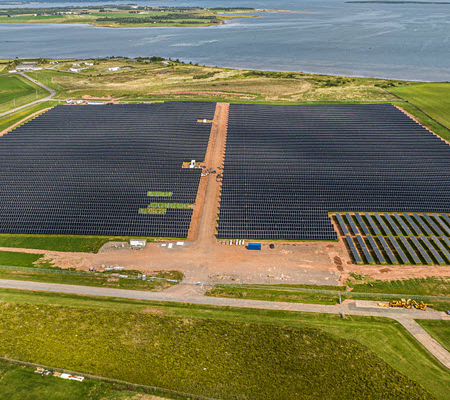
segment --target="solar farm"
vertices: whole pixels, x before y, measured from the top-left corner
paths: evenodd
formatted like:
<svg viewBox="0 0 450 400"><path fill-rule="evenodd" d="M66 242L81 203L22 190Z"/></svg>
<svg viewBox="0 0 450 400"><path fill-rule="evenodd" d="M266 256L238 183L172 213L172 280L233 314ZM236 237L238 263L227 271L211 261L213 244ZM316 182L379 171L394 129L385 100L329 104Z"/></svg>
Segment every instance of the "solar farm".
<svg viewBox="0 0 450 400"><path fill-rule="evenodd" d="M204 159L212 125L197 122L198 118L213 118L215 105L210 103L165 103L159 104L88 106L58 106L0 138L0 232L7 233L75 234L94 235L123 235L187 237L201 173L199 169L182 168L183 162Z"/></svg>
<svg viewBox="0 0 450 400"><path fill-rule="evenodd" d="M284 106L232 104L230 110L218 233L219 238L319 240L332 240L338 237L327 213L348 211L419 212L450 212L450 145L418 124L392 105L318 105Z"/></svg>
<svg viewBox="0 0 450 400"><path fill-rule="evenodd" d="M57 106L0 138L0 233L97 235L186 238L193 226L209 224L211 229L203 231L218 243L231 239L297 241L342 241L355 264L450 265L450 145L391 105L311 105L289 106L231 104L223 115L224 136L219 144L214 128L220 104L196 102L167 102L155 104ZM221 178L205 173L206 169L218 168L221 163ZM206 165L202 168L188 168L192 159ZM203 219L203 207L212 217ZM206 207L208 198L219 199Z"/></svg>

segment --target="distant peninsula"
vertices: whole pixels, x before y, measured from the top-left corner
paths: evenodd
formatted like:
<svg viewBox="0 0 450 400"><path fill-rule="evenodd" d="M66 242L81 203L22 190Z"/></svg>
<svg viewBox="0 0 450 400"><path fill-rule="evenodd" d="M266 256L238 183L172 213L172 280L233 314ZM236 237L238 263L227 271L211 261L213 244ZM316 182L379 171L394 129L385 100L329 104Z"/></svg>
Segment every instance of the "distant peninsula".
<svg viewBox="0 0 450 400"><path fill-rule="evenodd" d="M58 23L63 24L78 23L84 23L100 27L168 27L187 27L210 26L223 24L227 19L254 17L245 14L251 13L264 12L269 10L241 7L217 7L213 8L193 7L144 6L130 4L126 5L84 6L86 7L77 6L38 8L18 8L0 9L0 23Z"/></svg>
<svg viewBox="0 0 450 400"><path fill-rule="evenodd" d="M446 2L426 1L400 1L378 0L365 0L367 1L361 0L355 0L353 1L347 1L344 3L353 3L374 4L422 4L443 5L449 5L450 3L450 2Z"/></svg>

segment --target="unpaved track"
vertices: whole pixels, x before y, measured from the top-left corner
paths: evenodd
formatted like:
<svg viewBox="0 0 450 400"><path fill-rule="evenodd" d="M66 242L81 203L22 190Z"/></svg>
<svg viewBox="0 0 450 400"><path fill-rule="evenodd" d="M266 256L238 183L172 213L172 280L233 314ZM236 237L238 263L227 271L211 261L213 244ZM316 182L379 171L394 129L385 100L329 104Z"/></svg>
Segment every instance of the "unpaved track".
<svg viewBox="0 0 450 400"><path fill-rule="evenodd" d="M323 305L264 301L209 297L197 295L187 287L184 295L180 292L174 293L170 290L163 292L151 292L80 286L0 279L0 287L4 288L76 294L81 295L103 296L144 300L163 301L182 303L261 309L336 314L344 313L350 315L385 317L395 319L405 327L408 331L446 367L450 369L450 353L417 324L413 319L426 319L443 320L450 319L442 312L429 310L425 311L383 308L373 308L373 301L347 301L339 305ZM178 285L182 288L187 285Z"/></svg>

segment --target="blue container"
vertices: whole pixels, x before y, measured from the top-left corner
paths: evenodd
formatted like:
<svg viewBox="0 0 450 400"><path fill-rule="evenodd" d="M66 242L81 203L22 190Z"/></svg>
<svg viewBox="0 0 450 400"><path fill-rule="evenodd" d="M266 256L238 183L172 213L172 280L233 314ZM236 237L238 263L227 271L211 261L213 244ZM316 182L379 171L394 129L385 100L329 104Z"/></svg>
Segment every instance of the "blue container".
<svg viewBox="0 0 450 400"><path fill-rule="evenodd" d="M261 250L261 243L248 243L248 250Z"/></svg>

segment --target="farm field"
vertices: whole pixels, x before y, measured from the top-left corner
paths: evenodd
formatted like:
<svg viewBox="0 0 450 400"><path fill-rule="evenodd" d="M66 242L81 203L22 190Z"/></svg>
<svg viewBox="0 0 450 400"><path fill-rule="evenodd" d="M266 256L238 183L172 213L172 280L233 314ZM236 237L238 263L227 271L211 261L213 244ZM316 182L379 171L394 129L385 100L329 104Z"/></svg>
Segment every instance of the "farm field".
<svg viewBox="0 0 450 400"><path fill-rule="evenodd" d="M15 100L15 107L18 107L28 103L47 96L48 92L42 88L36 85L19 75L0 74L0 113L8 110L14 108L14 98Z"/></svg>
<svg viewBox="0 0 450 400"><path fill-rule="evenodd" d="M421 84L415 84L392 88L390 89L393 93L398 95L419 107L434 118L446 126L450 128L450 114L448 110L450 109L450 83L425 83Z"/></svg>
<svg viewBox="0 0 450 400"><path fill-rule="evenodd" d="M275 313L261 310L230 310L221 308L121 300L110 300L62 295L39 294L2 290L0 294L2 313L9 322L5 338L0 345L0 352L16 358L87 372L189 392L228 399L239 394L241 398L280 398L280 387L283 398L347 398L352 396L376 398L432 398L421 387L401 376L397 370L418 381L437 398L445 398L450 380L448 372L396 323L380 318L350 318L342 321L339 316L303 313L279 312ZM35 345L41 332L46 332L46 350ZM58 351L60 341L63 336L66 352ZM31 344L25 348L18 344L24 340ZM114 346L109 346L107 338L114 338ZM235 374L235 364L239 364L240 375ZM392 365L394 369L385 364L375 353ZM14 335L15 340L8 340L8 335ZM76 307L66 307L64 303L69 303ZM98 356L91 352L95 348ZM176 348L176 352L167 350Z"/></svg>

